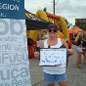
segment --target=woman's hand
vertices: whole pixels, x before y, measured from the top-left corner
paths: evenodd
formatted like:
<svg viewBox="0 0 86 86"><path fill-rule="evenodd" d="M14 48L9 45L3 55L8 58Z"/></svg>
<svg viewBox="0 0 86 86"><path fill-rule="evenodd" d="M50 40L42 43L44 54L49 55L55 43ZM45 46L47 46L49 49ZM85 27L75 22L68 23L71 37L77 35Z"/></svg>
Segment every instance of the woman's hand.
<svg viewBox="0 0 86 86"><path fill-rule="evenodd" d="M86 42L86 41L83 37L82 40L82 41Z"/></svg>
<svg viewBox="0 0 86 86"><path fill-rule="evenodd" d="M72 55L74 54L74 50L72 49L68 49L67 52Z"/></svg>
<svg viewBox="0 0 86 86"><path fill-rule="evenodd" d="M83 44L83 41L81 41L81 44Z"/></svg>
<svg viewBox="0 0 86 86"><path fill-rule="evenodd" d="M39 54L41 53L37 52L34 52L34 57L37 59L39 59Z"/></svg>

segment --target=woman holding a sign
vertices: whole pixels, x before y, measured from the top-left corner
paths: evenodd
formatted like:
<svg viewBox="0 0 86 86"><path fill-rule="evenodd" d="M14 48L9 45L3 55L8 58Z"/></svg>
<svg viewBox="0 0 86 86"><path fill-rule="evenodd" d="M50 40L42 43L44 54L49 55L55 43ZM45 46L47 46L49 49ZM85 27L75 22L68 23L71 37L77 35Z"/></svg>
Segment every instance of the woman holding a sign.
<svg viewBox="0 0 86 86"><path fill-rule="evenodd" d="M71 49L67 49L68 46L67 45L65 41L65 40L58 38L57 32L58 30L57 26L54 24L50 24L48 27L47 32L49 36L49 38L44 40L40 43L40 54L39 52L35 52L34 55L36 58L39 58L39 54L40 56L40 62L41 66L45 66L43 67L44 77L46 84L48 84L48 86L54 86L54 83L57 82L59 83L59 86L68 86L67 78L66 73L66 58L65 58L67 53L66 52L66 51L70 53L71 54L73 54L73 50Z"/></svg>

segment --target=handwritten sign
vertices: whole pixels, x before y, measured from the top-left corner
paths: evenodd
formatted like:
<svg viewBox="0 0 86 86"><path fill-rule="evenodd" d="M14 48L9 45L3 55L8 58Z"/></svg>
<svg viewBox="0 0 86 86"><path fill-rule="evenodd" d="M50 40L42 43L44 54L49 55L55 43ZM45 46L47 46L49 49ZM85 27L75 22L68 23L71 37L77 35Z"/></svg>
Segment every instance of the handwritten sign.
<svg viewBox="0 0 86 86"><path fill-rule="evenodd" d="M65 67L66 65L66 64L67 50L64 48L59 49L55 48L51 49L53 48L44 48L40 49L40 61L39 65L42 66L60 66Z"/></svg>

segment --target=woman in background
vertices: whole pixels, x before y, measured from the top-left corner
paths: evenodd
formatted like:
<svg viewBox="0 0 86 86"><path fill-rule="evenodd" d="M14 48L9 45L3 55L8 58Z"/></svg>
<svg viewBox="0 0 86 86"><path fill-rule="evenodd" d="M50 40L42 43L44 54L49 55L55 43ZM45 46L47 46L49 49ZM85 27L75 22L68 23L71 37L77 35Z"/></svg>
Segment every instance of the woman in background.
<svg viewBox="0 0 86 86"><path fill-rule="evenodd" d="M80 34L79 32L75 39L76 44L77 48L76 46L77 54L77 67L80 68L81 60L82 48L82 42L83 44L82 40L83 34L81 31Z"/></svg>
<svg viewBox="0 0 86 86"><path fill-rule="evenodd" d="M84 59L84 63L86 63L86 32L85 31L81 31L83 32L82 42L83 41L82 47L83 49L83 53Z"/></svg>

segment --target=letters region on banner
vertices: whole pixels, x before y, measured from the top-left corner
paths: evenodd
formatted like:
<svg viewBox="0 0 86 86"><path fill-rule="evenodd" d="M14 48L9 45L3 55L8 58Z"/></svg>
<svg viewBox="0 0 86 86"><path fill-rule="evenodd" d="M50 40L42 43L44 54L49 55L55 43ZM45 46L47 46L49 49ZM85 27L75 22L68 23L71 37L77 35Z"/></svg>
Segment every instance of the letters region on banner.
<svg viewBox="0 0 86 86"><path fill-rule="evenodd" d="M25 21L24 4L24 0L1 0L0 3L0 86L31 86L30 79L29 65L28 56L27 45L26 30Z"/></svg>

